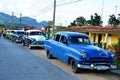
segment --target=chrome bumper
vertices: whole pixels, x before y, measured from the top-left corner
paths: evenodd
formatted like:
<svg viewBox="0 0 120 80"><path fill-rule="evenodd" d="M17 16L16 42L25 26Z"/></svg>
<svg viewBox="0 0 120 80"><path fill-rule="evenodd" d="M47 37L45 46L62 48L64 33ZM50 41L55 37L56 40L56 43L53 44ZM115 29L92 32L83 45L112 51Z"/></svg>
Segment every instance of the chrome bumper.
<svg viewBox="0 0 120 80"><path fill-rule="evenodd" d="M43 41L35 41L31 43L30 46L33 47L43 47L44 43Z"/></svg>
<svg viewBox="0 0 120 80"><path fill-rule="evenodd" d="M22 42L22 40L18 40L17 38L16 42Z"/></svg>
<svg viewBox="0 0 120 80"><path fill-rule="evenodd" d="M112 70L118 68L114 65L107 66L105 65L92 65L94 64L88 65L84 65L78 64L78 66L77 64L78 68L86 69L97 70Z"/></svg>
<svg viewBox="0 0 120 80"><path fill-rule="evenodd" d="M43 45L38 45L34 44L36 45L33 44L29 46L34 47L43 47Z"/></svg>

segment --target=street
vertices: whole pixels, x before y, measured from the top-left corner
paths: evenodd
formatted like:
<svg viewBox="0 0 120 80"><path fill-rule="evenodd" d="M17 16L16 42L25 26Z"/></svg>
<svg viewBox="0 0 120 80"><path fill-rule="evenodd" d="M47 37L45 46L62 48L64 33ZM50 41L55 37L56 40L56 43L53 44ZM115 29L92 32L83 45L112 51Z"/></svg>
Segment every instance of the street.
<svg viewBox="0 0 120 80"><path fill-rule="evenodd" d="M32 50L34 53L35 54L41 57L42 57L50 62L64 71L76 77L80 80L97 80L95 79L100 80L120 80L120 76L118 75L116 75L110 72L111 71L106 72L98 71L84 70L83 70L79 73L77 74L73 73L70 66L66 64L55 58L56 59L47 59L46 56L46 51L42 49L32 49Z"/></svg>
<svg viewBox="0 0 120 80"><path fill-rule="evenodd" d="M0 39L0 80L76 80L78 79L73 76L62 70L49 62L41 57L34 54L34 53L27 49L19 45L15 44L10 41L4 39Z"/></svg>
<svg viewBox="0 0 120 80"><path fill-rule="evenodd" d="M120 77L118 75L112 74L109 70L108 72L94 71L88 70L84 70L77 74L73 73L69 65L66 64L55 58L53 59L47 59L46 57L46 53L44 49L36 48L31 50L27 48L29 47L24 47L20 44L12 43L11 41L3 39L0 39L0 80L97 80L120 80Z"/></svg>

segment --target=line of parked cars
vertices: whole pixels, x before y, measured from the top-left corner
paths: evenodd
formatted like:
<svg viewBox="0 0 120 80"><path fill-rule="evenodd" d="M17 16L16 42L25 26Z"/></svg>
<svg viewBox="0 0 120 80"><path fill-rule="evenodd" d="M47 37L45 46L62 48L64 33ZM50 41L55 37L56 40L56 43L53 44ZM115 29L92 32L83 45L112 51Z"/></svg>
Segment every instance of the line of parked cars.
<svg viewBox="0 0 120 80"><path fill-rule="evenodd" d="M73 72L75 73L80 72L80 69L85 69L98 70L102 70L106 71L109 70L116 69L116 65L114 65L114 59L115 55L111 52L104 49L98 47L94 45L93 44L88 35L80 33L74 32L62 31L58 32L50 39L46 40L46 38L43 33L38 30L33 30L21 31L15 30L11 30L7 32L6 37L12 41L17 42L21 42L23 46L27 45L31 50L34 47L41 47L45 49L46 51L46 56L49 60L50 59L54 57L55 57L67 64L70 64Z"/></svg>
<svg viewBox="0 0 120 80"><path fill-rule="evenodd" d="M46 40L46 36L45 38L44 33L39 30L29 30L25 31L21 30L7 30L6 33L5 37L13 42L17 42L16 43L18 42L22 44L24 47L26 45L27 46L31 49L34 47L39 47L43 48L44 42Z"/></svg>

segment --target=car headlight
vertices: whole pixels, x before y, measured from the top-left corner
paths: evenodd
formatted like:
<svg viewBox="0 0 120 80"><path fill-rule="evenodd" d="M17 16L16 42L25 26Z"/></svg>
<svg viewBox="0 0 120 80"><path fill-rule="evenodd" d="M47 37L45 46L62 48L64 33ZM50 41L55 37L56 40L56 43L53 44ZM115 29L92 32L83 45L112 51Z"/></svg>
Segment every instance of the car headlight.
<svg viewBox="0 0 120 80"><path fill-rule="evenodd" d="M111 58L114 58L115 56L115 54L111 54Z"/></svg>
<svg viewBox="0 0 120 80"><path fill-rule="evenodd" d="M81 56L82 58L86 58L87 57L87 53L83 52L82 51Z"/></svg>
<svg viewBox="0 0 120 80"><path fill-rule="evenodd" d="M30 39L32 42L37 41L35 39L32 38Z"/></svg>

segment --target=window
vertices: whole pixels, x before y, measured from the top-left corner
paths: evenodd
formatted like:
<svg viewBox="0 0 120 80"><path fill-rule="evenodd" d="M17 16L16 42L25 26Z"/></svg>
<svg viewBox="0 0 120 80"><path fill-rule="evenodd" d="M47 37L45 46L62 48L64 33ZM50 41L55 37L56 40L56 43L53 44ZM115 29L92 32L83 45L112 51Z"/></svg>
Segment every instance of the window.
<svg viewBox="0 0 120 80"><path fill-rule="evenodd" d="M88 37L76 36L72 36L74 37L69 37L69 39L70 43L75 44L92 44L89 38Z"/></svg>
<svg viewBox="0 0 120 80"><path fill-rule="evenodd" d="M67 40L65 36L62 36L60 42L64 43L65 45L67 42Z"/></svg>
<svg viewBox="0 0 120 80"><path fill-rule="evenodd" d="M27 32L25 32L25 35L27 35Z"/></svg>
<svg viewBox="0 0 120 80"><path fill-rule="evenodd" d="M19 35L22 34L23 36L24 32L16 32L15 34Z"/></svg>
<svg viewBox="0 0 120 80"><path fill-rule="evenodd" d="M31 32L30 35L42 35L42 33L40 32Z"/></svg>
<svg viewBox="0 0 120 80"><path fill-rule="evenodd" d="M56 35L55 41L59 41L60 37L60 35Z"/></svg>

